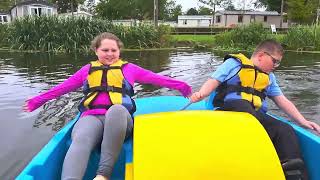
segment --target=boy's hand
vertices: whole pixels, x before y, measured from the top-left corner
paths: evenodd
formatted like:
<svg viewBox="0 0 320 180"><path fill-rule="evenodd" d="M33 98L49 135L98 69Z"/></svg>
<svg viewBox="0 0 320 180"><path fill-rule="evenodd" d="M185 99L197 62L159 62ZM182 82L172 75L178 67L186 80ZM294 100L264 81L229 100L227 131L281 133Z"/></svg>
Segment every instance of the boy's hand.
<svg viewBox="0 0 320 180"><path fill-rule="evenodd" d="M320 127L317 123L306 120L307 121L303 121L305 122L301 123L300 122L301 126L311 129L315 131L319 134L320 134Z"/></svg>
<svg viewBox="0 0 320 180"><path fill-rule="evenodd" d="M190 101L193 103L197 102L203 99L205 97L201 94L203 93L197 92L196 92L192 94L190 98Z"/></svg>

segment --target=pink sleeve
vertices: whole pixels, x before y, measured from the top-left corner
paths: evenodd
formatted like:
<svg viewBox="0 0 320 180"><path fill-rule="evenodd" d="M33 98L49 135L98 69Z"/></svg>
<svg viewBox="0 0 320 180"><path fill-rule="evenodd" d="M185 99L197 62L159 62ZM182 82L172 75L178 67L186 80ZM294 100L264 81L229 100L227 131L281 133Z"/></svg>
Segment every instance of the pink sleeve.
<svg viewBox="0 0 320 180"><path fill-rule="evenodd" d="M75 90L81 87L86 78L88 74L90 64L84 66L78 71L76 73L60 84L54 87L46 92L43 93L28 100L28 109L31 111L35 110L46 102L52 99L54 99L62 95Z"/></svg>
<svg viewBox="0 0 320 180"><path fill-rule="evenodd" d="M144 84L150 84L177 90L185 97L189 96L191 93L191 87L186 83L182 81L171 78L166 76L160 75L148 70L142 68L131 63L124 67L124 75L127 77L125 78L130 80L128 81L133 84L135 82L141 83Z"/></svg>

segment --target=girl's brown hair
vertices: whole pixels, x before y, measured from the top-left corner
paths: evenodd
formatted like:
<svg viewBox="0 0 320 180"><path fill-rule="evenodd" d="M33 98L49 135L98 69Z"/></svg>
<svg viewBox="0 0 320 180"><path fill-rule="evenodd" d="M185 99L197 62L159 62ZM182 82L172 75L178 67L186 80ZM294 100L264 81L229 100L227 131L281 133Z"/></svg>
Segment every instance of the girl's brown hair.
<svg viewBox="0 0 320 180"><path fill-rule="evenodd" d="M107 39L113 40L116 41L117 44L119 49L123 48L123 44L121 40L115 35L111 33L107 32L104 32L100 34L94 38L91 42L91 46L90 48L94 51L98 48L100 47L101 43L102 40Z"/></svg>

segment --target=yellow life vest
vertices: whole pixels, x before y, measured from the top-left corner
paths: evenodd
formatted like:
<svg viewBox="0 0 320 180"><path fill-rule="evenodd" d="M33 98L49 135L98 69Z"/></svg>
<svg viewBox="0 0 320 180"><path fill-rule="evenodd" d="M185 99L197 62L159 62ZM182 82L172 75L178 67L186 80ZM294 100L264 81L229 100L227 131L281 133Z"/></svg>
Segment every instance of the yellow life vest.
<svg viewBox="0 0 320 180"><path fill-rule="evenodd" d="M260 70L255 67L252 61L242 54L240 53L238 54L231 54L226 56L225 59L233 58L241 63L241 67L237 74L236 74L227 80L222 83L217 89L217 97L214 101L214 106L221 106L223 102L229 99L233 99L236 97L232 97L225 98L230 93L234 93L236 92L239 97L240 94L241 99L247 100L252 103L256 110L262 106L262 103L266 96L265 90L269 84L270 79L268 74Z"/></svg>
<svg viewBox="0 0 320 180"><path fill-rule="evenodd" d="M87 79L86 87L84 87L84 91L85 97L81 104L85 109L108 109L112 104L121 104L125 106L129 111L133 113L135 111L135 107L134 102L131 98L133 95L133 87L126 81L124 76L122 72L122 67L129 62L120 60L115 63L108 66L104 65L98 61L94 61L90 62L91 65ZM107 92L110 98L111 105L94 105L92 104L100 92Z"/></svg>

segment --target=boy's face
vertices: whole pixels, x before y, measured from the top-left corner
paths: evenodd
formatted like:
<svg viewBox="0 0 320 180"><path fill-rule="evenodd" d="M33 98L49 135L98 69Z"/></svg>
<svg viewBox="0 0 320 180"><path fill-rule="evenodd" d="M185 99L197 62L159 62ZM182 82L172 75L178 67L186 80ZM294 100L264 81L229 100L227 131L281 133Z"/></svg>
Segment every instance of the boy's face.
<svg viewBox="0 0 320 180"><path fill-rule="evenodd" d="M260 66L261 70L267 73L269 73L275 70L280 64L282 57L283 56L278 53L271 53L264 51L260 52L259 51L259 56Z"/></svg>

